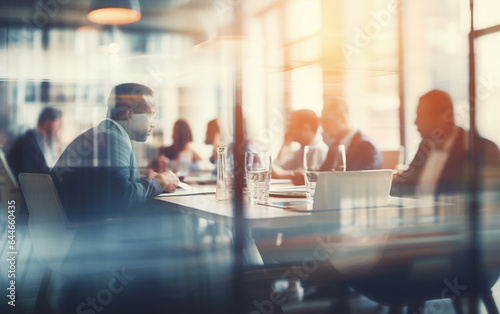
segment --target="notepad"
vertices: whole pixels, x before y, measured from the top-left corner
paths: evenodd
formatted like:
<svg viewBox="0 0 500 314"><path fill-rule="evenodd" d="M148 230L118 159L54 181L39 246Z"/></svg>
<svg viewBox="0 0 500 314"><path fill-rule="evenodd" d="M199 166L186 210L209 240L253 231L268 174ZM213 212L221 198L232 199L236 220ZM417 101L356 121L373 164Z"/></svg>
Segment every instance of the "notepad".
<svg viewBox="0 0 500 314"><path fill-rule="evenodd" d="M270 192L270 196L287 197L296 197L305 198L306 196L305 186L303 185L299 186L281 187L273 187L271 184Z"/></svg>
<svg viewBox="0 0 500 314"><path fill-rule="evenodd" d="M194 188L187 184L179 181L177 190L173 192L162 193L157 196L164 197L181 196L190 195L211 194L215 194L215 188L206 187L204 188Z"/></svg>

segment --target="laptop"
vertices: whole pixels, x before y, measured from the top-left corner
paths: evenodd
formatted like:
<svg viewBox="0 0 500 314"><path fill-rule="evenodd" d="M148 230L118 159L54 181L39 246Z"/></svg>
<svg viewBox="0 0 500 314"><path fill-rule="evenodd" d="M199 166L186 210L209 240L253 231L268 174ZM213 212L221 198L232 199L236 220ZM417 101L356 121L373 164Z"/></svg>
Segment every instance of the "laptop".
<svg viewBox="0 0 500 314"><path fill-rule="evenodd" d="M368 170L364 171L332 172L319 173L312 210L339 209L364 208L386 206L389 202L389 197L392 179L393 170Z"/></svg>
<svg viewBox="0 0 500 314"><path fill-rule="evenodd" d="M307 205L305 201L268 203L267 205L300 211L315 211L345 209L364 208L385 206L389 203L392 178L392 170L386 169L382 170L348 171L346 172L321 172L318 176L312 209Z"/></svg>

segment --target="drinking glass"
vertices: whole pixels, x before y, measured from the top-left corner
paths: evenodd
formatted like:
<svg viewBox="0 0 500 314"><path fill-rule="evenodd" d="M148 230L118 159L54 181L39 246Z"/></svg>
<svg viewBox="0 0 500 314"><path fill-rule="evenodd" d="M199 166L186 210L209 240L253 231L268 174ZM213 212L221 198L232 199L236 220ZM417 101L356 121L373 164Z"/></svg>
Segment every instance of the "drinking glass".
<svg viewBox="0 0 500 314"><path fill-rule="evenodd" d="M234 177L233 168L232 155L227 147L218 147L217 150L217 170L216 193L216 199L220 201L230 199L233 195Z"/></svg>
<svg viewBox="0 0 500 314"><path fill-rule="evenodd" d="M405 148L404 146L400 146L399 153L398 162L396 166L396 173L398 173L399 174L408 169L408 165L405 164Z"/></svg>
<svg viewBox="0 0 500 314"><path fill-rule="evenodd" d="M338 145L336 150L334 154L335 154L333 161L333 166L332 170L337 171L346 171L346 154L345 145Z"/></svg>
<svg viewBox="0 0 500 314"><path fill-rule="evenodd" d="M310 204L314 197L315 189L318 175L323 164L327 156L327 151L324 147L316 146L305 146L304 149L303 168L304 166L304 175L307 198Z"/></svg>
<svg viewBox="0 0 500 314"><path fill-rule="evenodd" d="M267 202L269 197L269 193L271 173L271 168L272 164L271 160L271 156L269 152L245 152L245 166L247 186L249 193L251 203L263 202Z"/></svg>

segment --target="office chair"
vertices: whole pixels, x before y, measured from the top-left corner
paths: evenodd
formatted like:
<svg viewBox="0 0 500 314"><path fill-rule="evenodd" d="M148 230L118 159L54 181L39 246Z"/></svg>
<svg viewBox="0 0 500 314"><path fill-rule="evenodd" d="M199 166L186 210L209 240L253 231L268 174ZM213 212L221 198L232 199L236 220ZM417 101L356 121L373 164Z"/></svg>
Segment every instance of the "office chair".
<svg viewBox="0 0 500 314"><path fill-rule="evenodd" d="M389 306L389 313L402 313L403 306L408 306L407 313L424 313L426 301L450 298L456 314L463 314L461 301L471 295L465 287L469 287L468 276L468 265L462 261L467 258L459 252L454 252L449 255L449 261L447 269L438 268L433 274L417 272L411 276L411 261L403 262L400 269L391 276L384 276L353 280L349 284L358 292L379 303ZM499 277L498 271L488 271L481 268L477 280L477 289L478 297L482 300L488 314L499 314L498 309L492 294L491 289ZM463 288L454 292L448 287L453 285L458 284ZM444 283L446 279L448 284Z"/></svg>
<svg viewBox="0 0 500 314"><path fill-rule="evenodd" d="M53 271L65 275L70 275L63 268L65 260L75 237L76 231L66 229L67 219L62 207L53 182L51 178L48 174L35 174L21 173L19 176L20 183L25 196L26 202L30 213L29 218L28 226L32 241L35 254L38 260L45 268L43 278L40 286L35 305L35 313L40 312L43 300L45 299L51 275Z"/></svg>
<svg viewBox="0 0 500 314"><path fill-rule="evenodd" d="M63 207L51 176L46 174L38 174L20 173L19 179L30 212L28 224L36 257L45 268L35 304L35 313L43 313L46 303L48 286L53 272L62 275L67 284L65 305L63 305L65 312L74 311L78 291L87 275L104 275L112 269L120 270L125 262L128 270L158 270L170 269L168 265L178 266L180 261L187 256L185 250L181 251L177 246L165 246L165 237L150 237L145 239L141 238L137 231L149 227L152 220L159 220L153 216L148 220L140 222L134 218L115 218L79 223L70 223ZM187 287L178 290L171 298L181 298ZM150 245L144 250L144 241ZM132 240L139 241L141 245L137 245ZM192 267L198 268L199 264Z"/></svg>
<svg viewBox="0 0 500 314"><path fill-rule="evenodd" d="M55 272L62 275L69 280L69 289L70 297L76 297L80 277L85 274L91 274L108 272L115 265L110 265L105 257L116 253L107 249L113 246L101 247L95 243L93 237L85 237L89 234L97 230L93 227L113 220L112 219L82 224L71 224L61 204L57 191L50 175L43 174L20 173L19 178L20 182L30 214L29 215L28 228L30 233L35 254L38 260L45 268L44 273L35 304L35 313L42 311L43 302L46 298L47 290L52 273ZM84 239L83 243L90 242L87 247L92 249L76 252L72 249L78 242L76 238L81 230ZM89 259L98 255L100 263L94 263Z"/></svg>
<svg viewBox="0 0 500 314"><path fill-rule="evenodd" d="M396 169L397 163L398 165L400 152L399 150L394 150L392 151L382 151L383 169Z"/></svg>
<svg viewBox="0 0 500 314"><path fill-rule="evenodd" d="M6 222L7 212L7 208L3 208L6 206L8 200L14 200L15 202L16 209L20 211L23 207L23 197L21 191L15 178L7 162L4 152L0 148L0 200L2 200L1 206L2 210L2 219Z"/></svg>
<svg viewBox="0 0 500 314"><path fill-rule="evenodd" d="M15 222L17 238L16 239L16 247L19 251L19 255L26 265L30 264L32 260L32 248L31 250L27 226L28 214L25 205L22 192L6 160L4 152L0 148L0 235L5 235L5 239L7 239L9 208L11 205L10 209L15 209ZM19 284L23 284L26 278L27 270L26 266L19 275L18 280ZM8 252L7 247L8 243L6 240L0 247L0 252Z"/></svg>
<svg viewBox="0 0 500 314"><path fill-rule="evenodd" d="M18 200L22 199L19 188L16 181L6 160L4 152L0 148L0 215L0 227L1 235L8 230L6 225L8 214L8 201L15 200L15 203L18 203ZM1 251L6 251L7 242L5 242L1 248Z"/></svg>

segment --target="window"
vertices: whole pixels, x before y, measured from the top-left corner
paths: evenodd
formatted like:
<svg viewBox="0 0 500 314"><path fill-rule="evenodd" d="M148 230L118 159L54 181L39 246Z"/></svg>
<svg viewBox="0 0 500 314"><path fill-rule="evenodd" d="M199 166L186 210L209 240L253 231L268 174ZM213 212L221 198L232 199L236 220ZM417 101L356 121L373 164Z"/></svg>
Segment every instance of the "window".
<svg viewBox="0 0 500 314"><path fill-rule="evenodd" d="M416 116L416 109L419 97L433 89L439 89L449 93L454 103L457 124L467 129L469 127L467 110L462 110L469 107L468 96L468 87L469 79L468 66L469 62L468 33L470 23L468 1L439 1L426 0L422 1L404 1L403 11L404 65L405 119L405 128L407 161L412 161L421 139L414 123Z"/></svg>

